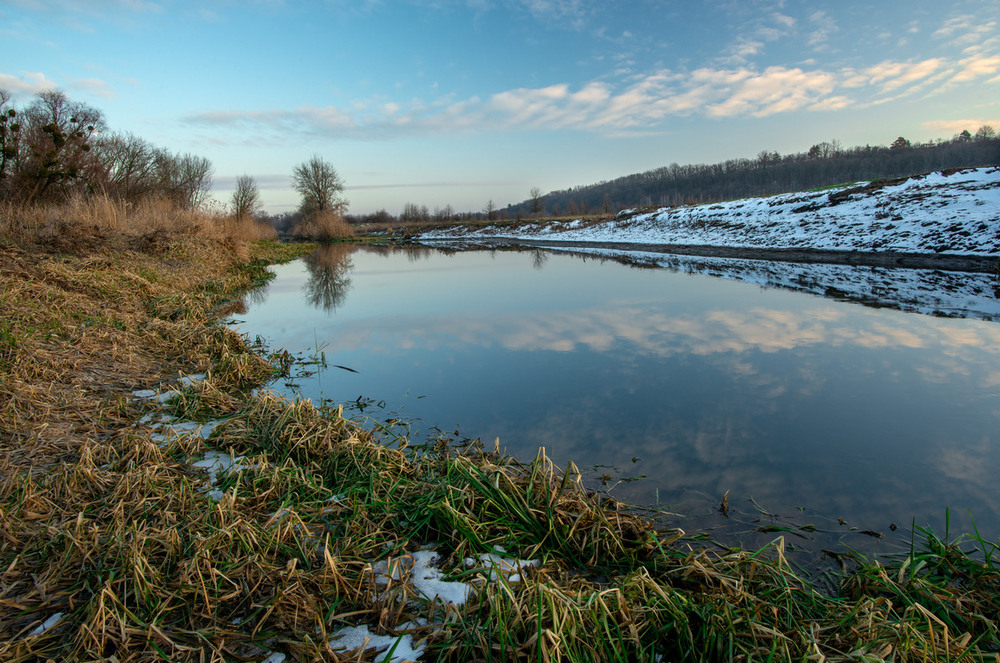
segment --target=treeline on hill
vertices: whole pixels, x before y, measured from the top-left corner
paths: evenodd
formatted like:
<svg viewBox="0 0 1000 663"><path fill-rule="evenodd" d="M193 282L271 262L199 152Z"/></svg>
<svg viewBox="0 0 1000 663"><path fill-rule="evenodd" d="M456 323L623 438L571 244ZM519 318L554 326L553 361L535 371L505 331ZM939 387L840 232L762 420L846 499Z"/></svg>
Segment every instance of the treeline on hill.
<svg viewBox="0 0 1000 663"><path fill-rule="evenodd" d="M784 155L763 150L755 159L733 159L710 165L671 165L590 185L555 191L507 207L506 216L510 218L541 216L608 214L633 206L677 206L799 191L856 181L900 177L953 168L992 166L1000 164L1000 140L992 127L985 125L973 135L967 129L951 139L916 145L900 136L889 147L873 146L842 148L837 141L819 143L806 152Z"/></svg>

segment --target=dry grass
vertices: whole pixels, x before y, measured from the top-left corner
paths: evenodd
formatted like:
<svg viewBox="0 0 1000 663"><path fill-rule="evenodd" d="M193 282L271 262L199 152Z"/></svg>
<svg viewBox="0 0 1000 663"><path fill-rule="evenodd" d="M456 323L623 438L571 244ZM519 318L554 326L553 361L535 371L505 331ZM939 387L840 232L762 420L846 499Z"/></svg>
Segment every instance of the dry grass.
<svg viewBox="0 0 1000 663"><path fill-rule="evenodd" d="M354 231L341 214L332 212L319 212L309 216L294 227L293 235L297 237L319 241L348 238L354 236Z"/></svg>
<svg viewBox="0 0 1000 663"><path fill-rule="evenodd" d="M238 244L175 228L148 250L131 247L125 233L72 254L52 255L37 230L0 245L0 612L0 660L262 660L276 650L296 660L371 661L376 653L337 651L333 635L342 626L364 623L380 633L397 634L421 619L411 635L424 647L424 661L805 660L830 661L997 661L1000 574L993 561L998 546L980 539L942 542L932 535L891 568L857 558L837 597L818 592L786 559L781 538L759 551L712 551L586 490L575 467L557 468L542 454L526 464L476 445L458 450L444 439L428 447L411 448L402 428L358 425L338 409L250 390L289 367L287 354L267 355L215 321L236 303L239 292L266 279L263 262L291 255L286 247ZM428 543L437 545L445 569L478 589L462 607L416 595L406 575L380 584L372 571L378 561L403 560ZM463 560L499 548L540 562L519 581L486 581L490 571ZM187 419L218 422L207 441L197 434L170 434L139 417L162 411ZM218 477L218 501L207 493L206 474L190 463L213 448L243 459ZM134 389L162 387L191 372L208 375L160 406L131 397Z"/></svg>
<svg viewBox="0 0 1000 663"><path fill-rule="evenodd" d="M249 242L277 238L273 226L246 218L240 219L221 213L178 209L169 200L146 200L134 205L105 196L92 196L87 198L79 198L62 205L24 207L8 203L0 203L0 236L21 245L30 245L61 253L76 253L113 245L124 245L135 250L150 252L160 248L169 238L194 237L225 243L231 248Z"/></svg>

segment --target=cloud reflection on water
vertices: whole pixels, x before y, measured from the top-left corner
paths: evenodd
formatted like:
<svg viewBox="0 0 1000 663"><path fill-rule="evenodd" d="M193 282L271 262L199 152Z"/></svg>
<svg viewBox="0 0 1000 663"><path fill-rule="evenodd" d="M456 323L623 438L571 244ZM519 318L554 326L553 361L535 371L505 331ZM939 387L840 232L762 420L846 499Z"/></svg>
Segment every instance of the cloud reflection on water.
<svg viewBox="0 0 1000 663"><path fill-rule="evenodd" d="M602 353L627 345L630 352L661 358L685 354L700 355L774 353L813 345L854 346L871 350L898 348L939 350L938 366L920 366L928 380L937 380L935 373L944 369L952 374L965 372L974 352L1000 357L1000 327L977 324L964 329L955 327L966 321L932 319L908 314L889 313L893 320L865 320L864 316L849 316L833 308L813 308L806 314L777 309L721 310L676 315L653 309L651 305L621 304L614 308L603 307L577 311L531 312L520 314L471 317L465 314L422 316L383 316L377 321L351 321L340 324L336 335L326 340L332 350L364 349L390 353L402 350L474 347L501 347L511 351L540 352L569 352L580 348ZM1000 373L991 373L983 386L1000 384ZM752 370L745 360L734 364L734 371Z"/></svg>
<svg viewBox="0 0 1000 663"><path fill-rule="evenodd" d="M997 467L998 452L988 430L1000 417L1000 408L990 399L1000 385L1000 326L975 320L941 319L726 283L727 300L716 301L718 280L673 273L652 283L632 277L627 287L599 289L601 280L616 277L603 270L594 280L558 279L570 258L552 257L533 282L510 272L488 278L507 285L498 304L472 287L477 271L460 260L431 260L423 270L406 263L355 269L349 298L334 315L284 322L288 332L275 343L294 350L311 348L318 336L328 356L341 355L367 377L379 369L406 376L402 389L438 390L419 406L445 403L447 415L475 423L462 433L499 438L523 458L542 445L560 462L605 463L648 479L616 488L616 495L651 502L657 489L668 499L696 493L718 499L730 489L732 502L752 496L768 508L814 507L829 515L876 521L899 513L919 515L918 524L943 515L944 507L968 508L972 499L988 521L1000 530L993 477L984 468ZM366 279L391 284L390 296L380 299L363 285ZM534 275L532 255L521 270ZM568 372L562 384L548 374ZM423 253L408 257L411 262L431 255ZM572 299L582 289L592 297ZM421 281L432 271L437 281Z"/></svg>

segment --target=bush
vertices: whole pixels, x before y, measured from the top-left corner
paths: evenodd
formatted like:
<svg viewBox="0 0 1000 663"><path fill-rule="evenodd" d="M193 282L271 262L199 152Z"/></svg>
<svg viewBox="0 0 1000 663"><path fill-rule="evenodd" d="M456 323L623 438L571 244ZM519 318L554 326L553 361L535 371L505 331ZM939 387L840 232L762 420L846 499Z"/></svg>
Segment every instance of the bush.
<svg viewBox="0 0 1000 663"><path fill-rule="evenodd" d="M293 229L293 236L320 241L354 236L353 230L340 213L326 211L321 211L310 215L296 225Z"/></svg>

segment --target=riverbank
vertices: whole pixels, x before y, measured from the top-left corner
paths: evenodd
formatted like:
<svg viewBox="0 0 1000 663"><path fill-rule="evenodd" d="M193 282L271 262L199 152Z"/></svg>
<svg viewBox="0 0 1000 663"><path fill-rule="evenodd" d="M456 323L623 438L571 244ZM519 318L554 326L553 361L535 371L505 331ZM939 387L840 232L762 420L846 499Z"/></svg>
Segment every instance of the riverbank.
<svg viewBox="0 0 1000 663"><path fill-rule="evenodd" d="M239 293L267 281L265 264L297 255L300 248L167 233L148 243L108 236L81 249L0 241L0 431L3 587L0 604L0 654L9 659L139 659L353 660L365 634L404 657L422 660L786 660L811 656L828 660L988 660L1000 649L994 616L1000 608L1000 579L994 543L976 539L945 541L920 531L911 555L885 565L836 550L829 553L844 564L842 581L827 591L801 575L788 558L782 537L758 551L729 550L674 530L660 530L625 506L584 490L576 468L557 469L543 456L523 464L481 445L458 449L446 441L417 449L391 424L362 429L335 406L286 401L257 388L288 369L296 358L251 344L218 321L240 308Z"/></svg>
<svg viewBox="0 0 1000 663"><path fill-rule="evenodd" d="M979 168L923 175L904 179L849 184L822 190L683 207L627 209L610 219L572 220L554 223L515 221L474 226L455 226L427 231L416 236L421 241L512 241L557 246L592 246L620 250L641 250L692 255L803 262L970 271L994 271L1000 254L1000 168Z"/></svg>

